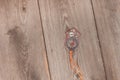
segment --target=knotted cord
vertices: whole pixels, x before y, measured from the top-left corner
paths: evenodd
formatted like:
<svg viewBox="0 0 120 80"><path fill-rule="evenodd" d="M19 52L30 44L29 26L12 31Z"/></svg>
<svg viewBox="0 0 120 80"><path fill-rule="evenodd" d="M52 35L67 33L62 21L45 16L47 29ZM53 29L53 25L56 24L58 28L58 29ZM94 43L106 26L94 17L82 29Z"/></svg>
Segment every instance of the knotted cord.
<svg viewBox="0 0 120 80"><path fill-rule="evenodd" d="M69 56L71 68L73 71L75 76L81 80L83 80L82 70L81 72L79 65L77 65L73 58L73 53L72 49L69 53Z"/></svg>

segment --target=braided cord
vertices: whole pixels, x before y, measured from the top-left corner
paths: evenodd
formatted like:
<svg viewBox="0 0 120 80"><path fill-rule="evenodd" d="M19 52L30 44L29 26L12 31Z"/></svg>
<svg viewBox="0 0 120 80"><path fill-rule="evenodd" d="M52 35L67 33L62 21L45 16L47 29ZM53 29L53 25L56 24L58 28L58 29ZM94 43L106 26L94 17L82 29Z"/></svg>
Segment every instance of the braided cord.
<svg viewBox="0 0 120 80"><path fill-rule="evenodd" d="M72 68L74 75L75 73L75 76L81 80L83 80L82 70L81 72L79 65L76 65L78 64L74 61L73 56L73 50L70 50L69 55L70 62L71 70Z"/></svg>

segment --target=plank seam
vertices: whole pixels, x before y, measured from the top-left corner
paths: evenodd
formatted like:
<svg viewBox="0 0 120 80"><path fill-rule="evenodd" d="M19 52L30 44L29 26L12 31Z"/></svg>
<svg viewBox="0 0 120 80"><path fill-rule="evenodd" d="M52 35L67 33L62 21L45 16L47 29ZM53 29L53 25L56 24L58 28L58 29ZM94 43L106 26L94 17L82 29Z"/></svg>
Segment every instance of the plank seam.
<svg viewBox="0 0 120 80"><path fill-rule="evenodd" d="M102 46L100 40L100 38L97 25L97 21L95 15L94 7L93 4L93 0L90 0L93 13L93 14L95 25L97 36L99 43L98 42L99 46L101 55L103 64L105 75L105 79L108 80L107 78L107 74L105 64L104 56L103 55Z"/></svg>
<svg viewBox="0 0 120 80"><path fill-rule="evenodd" d="M40 6L39 1L40 0L37 0L39 12L40 19L42 31L44 43L46 54L47 61L48 65L49 76L50 80L52 80L51 76L49 63L48 58L47 52L48 54L46 45L45 40L45 36L44 32L42 19Z"/></svg>

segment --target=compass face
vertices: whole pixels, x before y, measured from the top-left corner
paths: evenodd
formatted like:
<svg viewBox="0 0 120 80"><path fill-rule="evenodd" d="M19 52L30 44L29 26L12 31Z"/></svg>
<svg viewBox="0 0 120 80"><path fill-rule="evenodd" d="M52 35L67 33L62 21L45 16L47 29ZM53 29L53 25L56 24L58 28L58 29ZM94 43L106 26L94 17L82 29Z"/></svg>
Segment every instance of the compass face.
<svg viewBox="0 0 120 80"><path fill-rule="evenodd" d="M66 42L66 46L71 50L73 50L78 46L78 42L75 37L71 37L69 38L68 38Z"/></svg>

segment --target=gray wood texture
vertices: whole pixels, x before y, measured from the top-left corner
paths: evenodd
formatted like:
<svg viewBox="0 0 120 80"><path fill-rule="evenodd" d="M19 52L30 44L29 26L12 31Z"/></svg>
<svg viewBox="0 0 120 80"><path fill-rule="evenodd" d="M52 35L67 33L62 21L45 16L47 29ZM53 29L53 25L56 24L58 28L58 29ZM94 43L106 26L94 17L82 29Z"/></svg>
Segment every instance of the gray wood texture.
<svg viewBox="0 0 120 80"><path fill-rule="evenodd" d="M71 27L75 27L81 32L80 43L79 47L75 54L78 58L78 64L80 65L83 72L84 78L84 80L105 80L105 74L102 59L99 46L99 43L96 30L94 19L91 2L90 0L39 0L39 4L40 8L41 18L43 26L44 36L46 44L47 53L49 65L51 80L73 80L73 75L70 68L69 63L68 52L65 48L64 44L65 38L65 32L66 26Z"/></svg>
<svg viewBox="0 0 120 80"><path fill-rule="evenodd" d="M107 80L120 80L120 52L120 0L91 0L93 1L93 5L95 14L96 22L98 30L100 41L102 53L105 67L105 69Z"/></svg>
<svg viewBox="0 0 120 80"><path fill-rule="evenodd" d="M38 5L37 0L0 0L0 80L50 80L48 68L48 65L46 56L46 52L44 44L43 34L42 33L41 22L40 18Z"/></svg>
<svg viewBox="0 0 120 80"><path fill-rule="evenodd" d="M68 51L64 44L65 42L65 33L66 27L75 27L80 31L81 35L79 41L79 46L75 52L74 56L83 73L84 80L119 80L120 72L120 26L119 28L120 22L120 0L0 0L0 80L73 80L74 77L70 68L69 56Z"/></svg>

